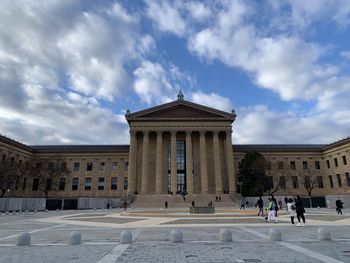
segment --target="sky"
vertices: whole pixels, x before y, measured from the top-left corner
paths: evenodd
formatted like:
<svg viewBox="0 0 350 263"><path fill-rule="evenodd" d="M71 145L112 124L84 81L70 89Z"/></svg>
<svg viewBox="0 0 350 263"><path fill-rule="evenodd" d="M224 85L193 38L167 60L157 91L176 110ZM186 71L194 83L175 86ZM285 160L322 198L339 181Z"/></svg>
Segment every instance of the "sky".
<svg viewBox="0 0 350 263"><path fill-rule="evenodd" d="M28 0L2 0L0 4L0 134L27 144L129 144L128 126L124 116L127 109L133 112L175 100L181 88L186 100L230 112L234 108L238 116L233 125L233 144L299 143L329 143L350 136L350 0L313 0L303 1L293 0L247 1L239 0L195 1L161 0L128 1Z"/></svg>

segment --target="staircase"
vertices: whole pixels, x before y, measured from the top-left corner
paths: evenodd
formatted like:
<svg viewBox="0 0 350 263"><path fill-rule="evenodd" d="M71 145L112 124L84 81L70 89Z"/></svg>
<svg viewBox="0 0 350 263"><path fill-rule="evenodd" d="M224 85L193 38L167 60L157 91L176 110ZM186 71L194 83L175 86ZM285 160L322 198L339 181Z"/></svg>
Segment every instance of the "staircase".
<svg viewBox="0 0 350 263"><path fill-rule="evenodd" d="M219 195L211 194L190 194L186 196L184 201L181 195L157 194L143 194L139 195L135 195L133 203L132 202L131 207L138 208L165 208L165 202L168 202L168 208L187 208L191 206L193 201L195 204L195 206L208 206L211 200L213 207L238 207L239 203L239 195L235 195L223 194ZM221 202L216 202L216 196L221 196Z"/></svg>

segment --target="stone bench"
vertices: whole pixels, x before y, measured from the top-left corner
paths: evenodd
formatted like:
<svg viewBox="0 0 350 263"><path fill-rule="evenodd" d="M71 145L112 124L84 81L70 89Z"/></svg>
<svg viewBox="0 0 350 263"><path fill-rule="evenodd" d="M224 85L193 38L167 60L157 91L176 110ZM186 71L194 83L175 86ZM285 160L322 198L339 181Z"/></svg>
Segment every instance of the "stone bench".
<svg viewBox="0 0 350 263"><path fill-rule="evenodd" d="M190 207L190 214L214 214L215 212L215 207Z"/></svg>

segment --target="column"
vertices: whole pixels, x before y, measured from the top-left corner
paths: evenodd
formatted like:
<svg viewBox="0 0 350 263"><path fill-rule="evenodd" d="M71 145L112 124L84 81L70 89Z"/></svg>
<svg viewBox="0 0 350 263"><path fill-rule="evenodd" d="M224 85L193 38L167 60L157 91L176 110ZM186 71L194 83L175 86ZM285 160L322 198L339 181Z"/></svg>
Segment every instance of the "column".
<svg viewBox="0 0 350 263"><path fill-rule="evenodd" d="M189 194L190 194L194 193L193 176L192 177L193 165L192 146L192 140L191 136L192 132L191 131L187 131L186 134L186 177L186 189L188 193Z"/></svg>
<svg viewBox="0 0 350 263"><path fill-rule="evenodd" d="M143 142L142 161L142 172L141 189L142 193L148 193L148 170L149 160L148 162L149 153L149 149L148 151L149 145L149 133L148 131L144 131L143 134Z"/></svg>
<svg viewBox="0 0 350 263"><path fill-rule="evenodd" d="M176 149L176 131L172 131L171 134L171 191L175 194L177 190L177 168Z"/></svg>
<svg viewBox="0 0 350 263"><path fill-rule="evenodd" d="M162 163L162 159L163 155L162 154L163 140L162 135L163 137L163 132L158 130L157 135L156 154L156 192L157 194L161 194L163 191L162 187L163 185Z"/></svg>
<svg viewBox="0 0 350 263"><path fill-rule="evenodd" d="M128 177L128 191L127 189L128 194L134 194L136 190L136 167L137 163L136 159L137 153L137 145L136 132L134 131L130 131L130 143L129 158Z"/></svg>
<svg viewBox="0 0 350 263"><path fill-rule="evenodd" d="M214 165L215 183L215 185L216 193L221 194L222 192L222 184L221 165L220 159L219 142L219 132L217 131L213 131L213 145Z"/></svg>
<svg viewBox="0 0 350 263"><path fill-rule="evenodd" d="M235 171L232 146L231 130L227 130L229 131L226 131L226 153L227 171L229 186L229 191L231 194L236 193L236 184Z"/></svg>
<svg viewBox="0 0 350 263"><path fill-rule="evenodd" d="M206 132L204 131L200 131L200 163L201 181L201 193L208 193L208 183L207 166L206 147L206 141L205 136Z"/></svg>

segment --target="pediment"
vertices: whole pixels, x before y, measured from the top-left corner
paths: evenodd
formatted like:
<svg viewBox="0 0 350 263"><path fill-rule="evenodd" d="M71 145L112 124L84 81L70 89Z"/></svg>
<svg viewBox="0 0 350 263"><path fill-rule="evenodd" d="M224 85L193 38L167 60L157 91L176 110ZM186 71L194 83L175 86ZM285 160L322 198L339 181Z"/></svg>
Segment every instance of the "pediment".
<svg viewBox="0 0 350 263"><path fill-rule="evenodd" d="M137 112L126 115L127 121L134 120L165 120L169 119L172 120L176 119L187 120L185 119L192 120L198 119L199 120L211 119L219 120L228 120L233 121L236 115L222 111L202 105L190 102L183 100L176 101L154 107Z"/></svg>

